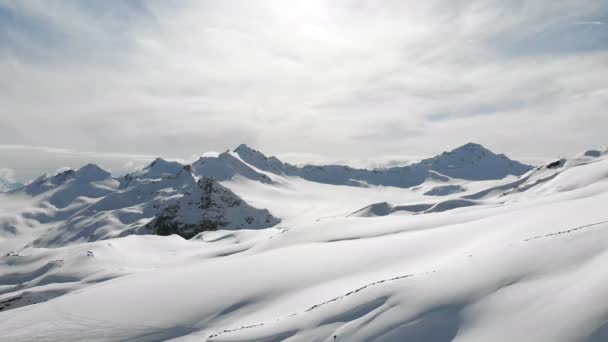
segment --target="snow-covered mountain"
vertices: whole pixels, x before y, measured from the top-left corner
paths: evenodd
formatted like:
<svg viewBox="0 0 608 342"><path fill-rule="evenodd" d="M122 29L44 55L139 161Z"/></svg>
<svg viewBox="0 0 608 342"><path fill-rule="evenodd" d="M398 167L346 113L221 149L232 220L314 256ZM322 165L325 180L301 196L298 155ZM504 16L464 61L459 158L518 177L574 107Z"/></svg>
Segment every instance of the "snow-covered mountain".
<svg viewBox="0 0 608 342"><path fill-rule="evenodd" d="M249 165L238 158L232 153L227 151L216 157L201 157L199 160L192 164L192 168L195 175L209 177L221 181L232 179L236 176L238 176L268 184L272 183L272 180L266 175L257 171Z"/></svg>
<svg viewBox="0 0 608 342"><path fill-rule="evenodd" d="M161 158L157 158L151 163L142 169L119 178L122 188L129 186L133 180L137 181L146 180L159 179L176 176L185 166L177 162L167 161Z"/></svg>
<svg viewBox="0 0 608 342"><path fill-rule="evenodd" d="M539 166L514 180L486 188L479 191L439 201L431 201L424 203L412 203L400 205L395 205L384 202L372 204L353 213L356 216L383 216L397 212L422 213L437 212L478 205L486 205L490 203L501 204L511 201L518 200L521 196L533 197L573 190L585 187L605 179L607 175L608 163L605 167L587 166L594 163L607 164L605 158L608 154L608 150L591 150L568 159L564 158L558 159ZM449 191L445 195L461 193L465 190L461 186L450 185L442 187L436 187L424 194L436 196L438 188L442 190L446 187L458 187L458 191Z"/></svg>
<svg viewBox="0 0 608 342"><path fill-rule="evenodd" d="M203 176L199 179L193 175L191 166L163 160L159 158L141 170L115 179L108 172L93 164L86 165L78 170L67 170L53 176L44 175L22 188L12 191L12 195L23 194L32 195L36 205L23 212L23 217L46 225L45 230L29 243L34 246L60 246L72 243L92 241L133 234L157 234L161 235L176 234L189 238L204 230L229 229L252 229L267 228L280 222L266 210L253 208L235 194L212 179Z"/></svg>
<svg viewBox="0 0 608 342"><path fill-rule="evenodd" d="M445 152L433 158L425 159L420 162L406 166L372 170L358 169L346 166L336 165L319 166L315 165L307 165L300 168L281 161L275 157L267 157L263 154L245 145L238 146L234 151L242 160L258 169L279 175L296 176L312 181L328 184L362 186L377 185L401 187L405 188L419 185L428 180L437 180L444 181L450 178L469 180L492 180L501 179L509 175L519 176L527 171L532 167L509 159L501 154L497 155L478 144L469 143L449 152Z"/></svg>
<svg viewBox="0 0 608 342"><path fill-rule="evenodd" d="M231 151L227 151L215 157L202 157L190 166L158 158L142 169L117 178L93 163L76 170L66 170L52 176L44 174L25 186L11 192L32 196L37 204L23 211L22 216L36 224L45 224L45 230L26 243L36 246L58 246L86 241L93 241L132 234L176 234L190 238L202 231L220 229L267 228L281 221L263 208L254 208L230 190L217 183L241 179L268 185L287 184L288 179L299 178L314 183L368 187L378 185L408 188L427 182L431 184L440 183L424 194L444 196L465 189L459 184L443 184L453 178L467 180L496 179L525 172L529 167L491 152L477 144L469 144L412 165L378 170L366 170L337 165L297 167L280 161L275 157L268 157L244 144Z"/></svg>
<svg viewBox="0 0 608 342"><path fill-rule="evenodd" d="M603 270L608 263L608 218L604 203L608 203L608 149L592 150L531 168L471 144L406 167L370 171L339 166L313 168L292 166L242 145L234 151L189 166L160 159L134 173L116 179L94 165L38 179L22 189L1 195L0 210L0 275L0 341L244 341L433 341L509 341L604 342L608 336L608 278Z"/></svg>
<svg viewBox="0 0 608 342"><path fill-rule="evenodd" d="M232 192L211 178L202 177L193 189L188 191L176 202L166 206L145 227L160 235L177 234L188 239L202 232L223 229L251 229L266 228L275 225L281 221L274 217L265 209L257 209L250 206Z"/></svg>

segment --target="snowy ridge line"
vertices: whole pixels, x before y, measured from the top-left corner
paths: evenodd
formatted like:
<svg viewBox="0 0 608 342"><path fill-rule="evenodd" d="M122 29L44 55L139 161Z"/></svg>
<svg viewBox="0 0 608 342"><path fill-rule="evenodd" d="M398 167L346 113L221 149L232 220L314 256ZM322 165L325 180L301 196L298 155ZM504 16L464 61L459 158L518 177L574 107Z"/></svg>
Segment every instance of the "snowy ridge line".
<svg viewBox="0 0 608 342"><path fill-rule="evenodd" d="M416 274L410 274L402 275L391 278L384 279L367 284L356 289L348 292L342 295L338 296L326 301L312 306L301 312L292 313L284 318L288 318L307 313L316 309L320 307L345 298L346 297L359 292L367 288L378 285L388 282L395 281L420 275L425 275L437 272L435 270L427 272ZM257 327L266 325L262 322L231 329L226 329L222 331L208 336L208 339L214 338L224 334ZM276 318L274 322L279 322L282 318Z"/></svg>
<svg viewBox="0 0 608 342"><path fill-rule="evenodd" d="M548 234L544 235L537 236L526 239L523 241L528 241L541 238L556 236L570 233L576 231L595 226L606 223L608 223L608 219L603 221L597 222L580 226L571 229Z"/></svg>

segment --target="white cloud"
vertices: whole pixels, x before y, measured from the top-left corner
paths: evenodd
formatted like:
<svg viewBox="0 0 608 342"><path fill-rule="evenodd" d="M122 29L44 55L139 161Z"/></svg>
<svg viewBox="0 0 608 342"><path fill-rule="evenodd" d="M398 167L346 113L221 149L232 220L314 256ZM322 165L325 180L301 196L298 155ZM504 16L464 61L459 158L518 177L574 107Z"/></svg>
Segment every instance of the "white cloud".
<svg viewBox="0 0 608 342"><path fill-rule="evenodd" d="M573 25L584 22L604 22L608 16L608 6L599 1L391 1L309 1L298 3L279 1L189 1L138 1L128 3L75 1L53 3L13 1L0 9L23 15L24 23L0 22L9 36L0 45L0 103L4 113L0 122L0 144L64 147L72 151L96 151L78 154L79 161L88 158L121 160L117 170L136 165L127 159L144 160L156 155L187 159L209 150L222 151L244 142L270 154L293 152L329 155L331 159L376 157L382 155L429 155L473 139L499 151L526 157L573 153L605 142L608 79L605 74L608 58L608 29L603 25ZM20 171L24 156L12 153L7 165ZM44 155L51 169L53 151Z"/></svg>
<svg viewBox="0 0 608 342"><path fill-rule="evenodd" d="M5 180L9 182L14 182L15 180L15 171L14 169L6 168L0 168L0 180Z"/></svg>

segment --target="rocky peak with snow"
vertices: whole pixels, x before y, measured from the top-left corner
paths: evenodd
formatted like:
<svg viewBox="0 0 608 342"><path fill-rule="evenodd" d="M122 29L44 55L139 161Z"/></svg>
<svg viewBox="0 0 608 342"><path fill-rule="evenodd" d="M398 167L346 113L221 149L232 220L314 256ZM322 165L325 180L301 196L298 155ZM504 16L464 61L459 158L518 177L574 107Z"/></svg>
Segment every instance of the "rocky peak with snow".
<svg viewBox="0 0 608 342"><path fill-rule="evenodd" d="M118 179L109 178L105 180L106 172L92 165L88 165L76 171L70 170L53 177L42 177L35 186L41 191L32 195L37 195L42 207L49 207L58 211L52 212L43 211L35 214L39 221L49 223L58 222L42 236L31 242L33 246L53 247L77 242L98 240L134 234L159 234L164 235L177 234L188 239L199 232L207 230L248 228L253 229L271 227L280 221L266 210L252 207L238 196L211 178L204 177L198 178L193 175L191 166L172 162L167 162L159 159L143 169L132 174L129 182L126 181L129 175Z"/></svg>
<svg viewBox="0 0 608 342"><path fill-rule="evenodd" d="M190 238L204 231L223 229L254 229L271 227L281 221L271 215L268 210L255 208L249 205L238 196L215 180L207 177L201 177L194 188L187 192L178 200L165 206L160 212L146 227L154 233L160 235L166 235L177 234L185 238Z"/></svg>

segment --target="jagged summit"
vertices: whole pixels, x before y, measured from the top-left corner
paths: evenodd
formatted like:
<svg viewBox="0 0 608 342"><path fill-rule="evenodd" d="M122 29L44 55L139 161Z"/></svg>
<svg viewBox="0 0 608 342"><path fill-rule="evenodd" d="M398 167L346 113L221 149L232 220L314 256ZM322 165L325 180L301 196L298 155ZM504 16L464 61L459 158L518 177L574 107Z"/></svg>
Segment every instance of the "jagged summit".
<svg viewBox="0 0 608 342"><path fill-rule="evenodd" d="M255 208L249 205L234 193L211 178L201 177L180 199L167 205L145 227L158 235L167 235L176 234L189 239L201 232L222 229L255 229L271 227L279 223L280 219L272 216L268 210Z"/></svg>

